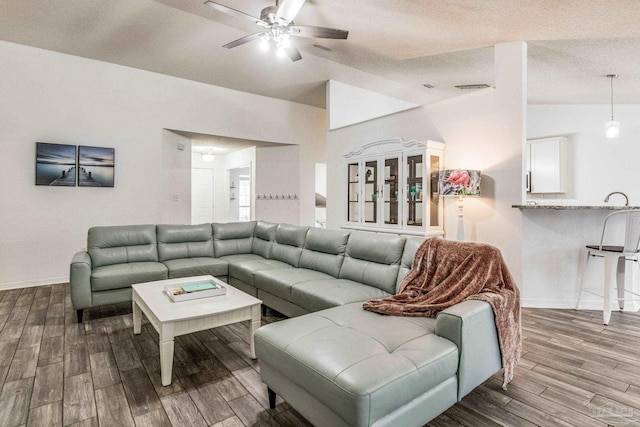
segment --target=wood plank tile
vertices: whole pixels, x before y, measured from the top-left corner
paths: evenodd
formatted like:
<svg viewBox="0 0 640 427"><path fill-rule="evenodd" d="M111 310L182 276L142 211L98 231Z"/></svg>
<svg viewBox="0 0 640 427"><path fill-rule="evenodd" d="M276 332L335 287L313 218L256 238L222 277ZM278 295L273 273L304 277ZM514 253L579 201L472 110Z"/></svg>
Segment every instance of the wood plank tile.
<svg viewBox="0 0 640 427"><path fill-rule="evenodd" d="M98 418L101 424L107 426L116 426L135 427L134 421L128 406L122 384L115 384L115 385L99 389L95 391L95 396Z"/></svg>
<svg viewBox="0 0 640 427"><path fill-rule="evenodd" d="M274 419L283 427L313 427L313 425L309 422L296 411L292 409L290 409L274 415ZM450 427L455 426L460 426L461 424L445 416L442 417L451 421L451 422L445 425ZM438 424L444 427L445 424Z"/></svg>
<svg viewBox="0 0 640 427"><path fill-rule="evenodd" d="M135 417L134 416L134 420L136 427L172 427L171 421L170 421L163 408L162 407L158 409Z"/></svg>
<svg viewBox="0 0 640 427"><path fill-rule="evenodd" d="M196 363L205 360L209 359L212 355L208 349L194 336L191 334L187 334L189 335L180 336L175 339L181 346L190 360Z"/></svg>
<svg viewBox="0 0 640 427"><path fill-rule="evenodd" d="M40 310L45 309L45 314L49 304L49 296L44 296L40 297L35 297L31 306L32 311L36 310Z"/></svg>
<svg viewBox="0 0 640 427"><path fill-rule="evenodd" d="M174 394L160 398L165 411L172 424L176 426L185 426L202 427L207 426L206 422L187 392L182 392Z"/></svg>
<svg viewBox="0 0 640 427"><path fill-rule="evenodd" d="M265 409L269 408L269 403L268 399L267 386L262 382L258 373L251 368L248 367L243 369L234 371L232 373L233 375L242 385Z"/></svg>
<svg viewBox="0 0 640 427"><path fill-rule="evenodd" d="M57 402L63 400L63 363L59 362L37 368L35 378L30 406L32 408Z"/></svg>
<svg viewBox="0 0 640 427"><path fill-rule="evenodd" d="M241 359L237 357L237 354L226 345L222 339L217 341L210 341L203 343L212 354L230 371L246 368L249 365Z"/></svg>
<svg viewBox="0 0 640 427"><path fill-rule="evenodd" d="M43 336L46 337L64 336L65 331L64 328L64 323L62 318L47 318L45 322L45 326Z"/></svg>
<svg viewBox="0 0 640 427"><path fill-rule="evenodd" d="M243 423L248 426L256 425L269 426L278 426L277 422L272 418L268 411L249 394L228 402L233 410Z"/></svg>
<svg viewBox="0 0 640 427"><path fill-rule="evenodd" d="M114 385L121 382L120 374L114 358L110 349L108 351L92 354L89 356L94 389L98 389Z"/></svg>
<svg viewBox="0 0 640 427"><path fill-rule="evenodd" d="M221 422L219 422L213 425L213 427L244 427L244 425L240 419L236 416L229 418Z"/></svg>
<svg viewBox="0 0 640 427"><path fill-rule="evenodd" d="M28 316L30 310L30 306L26 305L18 306L17 305L13 307L11 312L8 317L7 322L21 321L24 323Z"/></svg>
<svg viewBox="0 0 640 427"><path fill-rule="evenodd" d="M517 416L517 415L504 410L478 397L474 393L470 393L459 402L461 406L476 412L500 424L510 426L535 427L535 424Z"/></svg>
<svg viewBox="0 0 640 427"><path fill-rule="evenodd" d="M90 362L88 350L86 344L79 344L74 346L74 350L65 352L64 357L64 376L69 377L90 372Z"/></svg>
<svg viewBox="0 0 640 427"><path fill-rule="evenodd" d="M64 341L63 336L55 336L51 337L43 337L38 358L38 366L44 366L53 363L63 362L64 352Z"/></svg>
<svg viewBox="0 0 640 427"><path fill-rule="evenodd" d="M44 329L44 325L31 325L29 326L25 326L21 337L18 346L19 349L24 348L35 346L39 346L41 341Z"/></svg>
<svg viewBox="0 0 640 427"><path fill-rule="evenodd" d="M159 347L157 342L153 338L146 328L143 328L140 335L134 335L133 340L134 345L141 359L159 356Z"/></svg>
<svg viewBox="0 0 640 427"><path fill-rule="evenodd" d="M47 310L46 309L42 309L40 310L31 310L28 315L26 320L25 325L42 325L43 327L46 322L46 314Z"/></svg>
<svg viewBox="0 0 640 427"><path fill-rule="evenodd" d="M122 381L128 402L133 416L135 417L151 411L154 411L162 407L161 403L150 380L143 366L138 368L131 369L121 373Z"/></svg>
<svg viewBox="0 0 640 427"><path fill-rule="evenodd" d="M12 362L6 377L5 381L13 381L18 379L31 377L35 376L40 347L36 345L35 347L19 348L15 351Z"/></svg>
<svg viewBox="0 0 640 427"><path fill-rule="evenodd" d="M86 337L89 354L101 353L107 351L111 352L111 344L109 338L107 334L97 334L87 334Z"/></svg>
<svg viewBox="0 0 640 427"><path fill-rule="evenodd" d="M65 353L76 350L79 347L86 346L86 336L84 326L83 324L72 323L74 324L68 325L65 324L64 345L64 349Z"/></svg>
<svg viewBox="0 0 640 427"><path fill-rule="evenodd" d="M27 419L33 384L33 378L24 378L15 381L5 382L0 395L0 426L18 426L26 423Z"/></svg>
<svg viewBox="0 0 640 427"><path fill-rule="evenodd" d="M91 418L95 418L97 414L91 375L90 373L64 378L63 417L65 425L71 424Z"/></svg>
<svg viewBox="0 0 640 427"><path fill-rule="evenodd" d="M34 407L29 410L27 427L43 427L62 426L63 419L62 418L62 402L60 399L59 401L42 406Z"/></svg>
<svg viewBox="0 0 640 427"><path fill-rule="evenodd" d="M189 354L179 342L176 342L174 346L174 354L173 369L175 372L177 377L180 378L195 374L200 372L197 364L191 358Z"/></svg>
<svg viewBox="0 0 640 427"><path fill-rule="evenodd" d="M234 412L217 390L214 383L210 383L202 385L195 385L191 380L192 377L186 377L182 379L183 385L205 420L209 425L226 420L226 419L234 416Z"/></svg>
<svg viewBox="0 0 640 427"><path fill-rule="evenodd" d="M121 372L131 369L137 368L143 366L131 339L123 339L111 343L112 350L118 367Z"/></svg>
<svg viewBox="0 0 640 427"><path fill-rule="evenodd" d="M249 393L241 384L235 377L229 377L218 381L214 384L216 388L225 399L225 400L230 401L249 394Z"/></svg>
<svg viewBox="0 0 640 427"><path fill-rule="evenodd" d="M21 320L19 321L7 321L4 326L0 334L0 341L5 341L9 340L18 339L21 337L24 327L25 320Z"/></svg>
<svg viewBox="0 0 640 427"><path fill-rule="evenodd" d="M153 385L156 392L159 397L163 397L172 394L183 391L182 385L179 379L175 376L175 372L172 372L172 380L171 385L164 387L161 382L161 377L159 357L153 357L142 360L146 372Z"/></svg>
<svg viewBox="0 0 640 427"><path fill-rule="evenodd" d="M511 384L505 392L505 394L522 403L550 415L554 418L573 424L583 426L604 427L602 423L596 420L590 418L574 410L576 408L570 408L554 401L521 390ZM492 387L495 389L501 386L491 380L489 383L485 383L488 387Z"/></svg>
<svg viewBox="0 0 640 427"><path fill-rule="evenodd" d="M604 397L600 395L596 395L587 406L591 412L591 416L610 425L619 426L640 426L640 413L637 409L610 399Z"/></svg>

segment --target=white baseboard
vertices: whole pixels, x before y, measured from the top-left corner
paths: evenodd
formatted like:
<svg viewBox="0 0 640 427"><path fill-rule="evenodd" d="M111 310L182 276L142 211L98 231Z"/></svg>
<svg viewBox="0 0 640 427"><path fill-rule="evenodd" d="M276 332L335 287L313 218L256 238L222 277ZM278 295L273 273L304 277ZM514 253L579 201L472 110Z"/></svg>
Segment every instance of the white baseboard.
<svg viewBox="0 0 640 427"><path fill-rule="evenodd" d="M554 300L532 299L522 300L522 307L529 308L539 308L562 309L575 309L575 300ZM579 308L581 310L603 310L603 305L602 301L597 301L581 301ZM640 301L626 301L624 311L635 312L640 310ZM620 311L615 309L612 311Z"/></svg>
<svg viewBox="0 0 640 427"><path fill-rule="evenodd" d="M9 290L22 288L42 286L49 285L65 283L69 281L69 277L59 277L57 278L53 278L45 279L23 282L14 282L0 283L0 291L5 290Z"/></svg>

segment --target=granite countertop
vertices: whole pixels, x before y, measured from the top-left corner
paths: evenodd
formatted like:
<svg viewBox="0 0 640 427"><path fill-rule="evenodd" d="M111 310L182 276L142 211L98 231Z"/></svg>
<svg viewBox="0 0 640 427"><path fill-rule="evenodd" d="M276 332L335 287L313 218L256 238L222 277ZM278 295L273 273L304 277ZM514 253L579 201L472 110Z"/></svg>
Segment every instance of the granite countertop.
<svg viewBox="0 0 640 427"><path fill-rule="evenodd" d="M598 206L576 205L532 205L526 204L528 205L512 205L512 208L525 209L530 209L573 210L627 210L640 209L640 206L626 206L602 205Z"/></svg>

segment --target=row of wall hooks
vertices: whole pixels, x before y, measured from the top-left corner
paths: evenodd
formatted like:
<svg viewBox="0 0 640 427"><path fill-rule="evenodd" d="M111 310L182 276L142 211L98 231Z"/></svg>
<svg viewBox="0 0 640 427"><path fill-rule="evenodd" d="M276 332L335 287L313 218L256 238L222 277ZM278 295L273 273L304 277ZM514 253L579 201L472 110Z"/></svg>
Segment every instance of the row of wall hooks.
<svg viewBox="0 0 640 427"><path fill-rule="evenodd" d="M298 198L297 194L286 194L282 193L278 194L269 194L263 193L261 194L256 194L256 199L259 200L297 200Z"/></svg>

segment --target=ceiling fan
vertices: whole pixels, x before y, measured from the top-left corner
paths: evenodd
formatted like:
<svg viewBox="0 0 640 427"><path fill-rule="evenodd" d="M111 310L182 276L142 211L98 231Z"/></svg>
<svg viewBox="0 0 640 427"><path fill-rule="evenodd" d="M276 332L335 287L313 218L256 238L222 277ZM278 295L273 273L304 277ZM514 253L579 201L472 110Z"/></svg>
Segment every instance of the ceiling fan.
<svg viewBox="0 0 640 427"><path fill-rule="evenodd" d="M323 27L295 25L293 21L306 0L283 0L280 5L270 6L263 9L259 18L253 16L210 0L206 0L206 4L219 11L235 17L246 19L263 28L263 31L251 34L226 44L222 47L230 49L252 41L260 39L262 48L266 50L271 44L275 45L279 56L288 56L293 62L302 59L300 52L291 42L290 37L324 38L333 39L347 39L348 31Z"/></svg>

